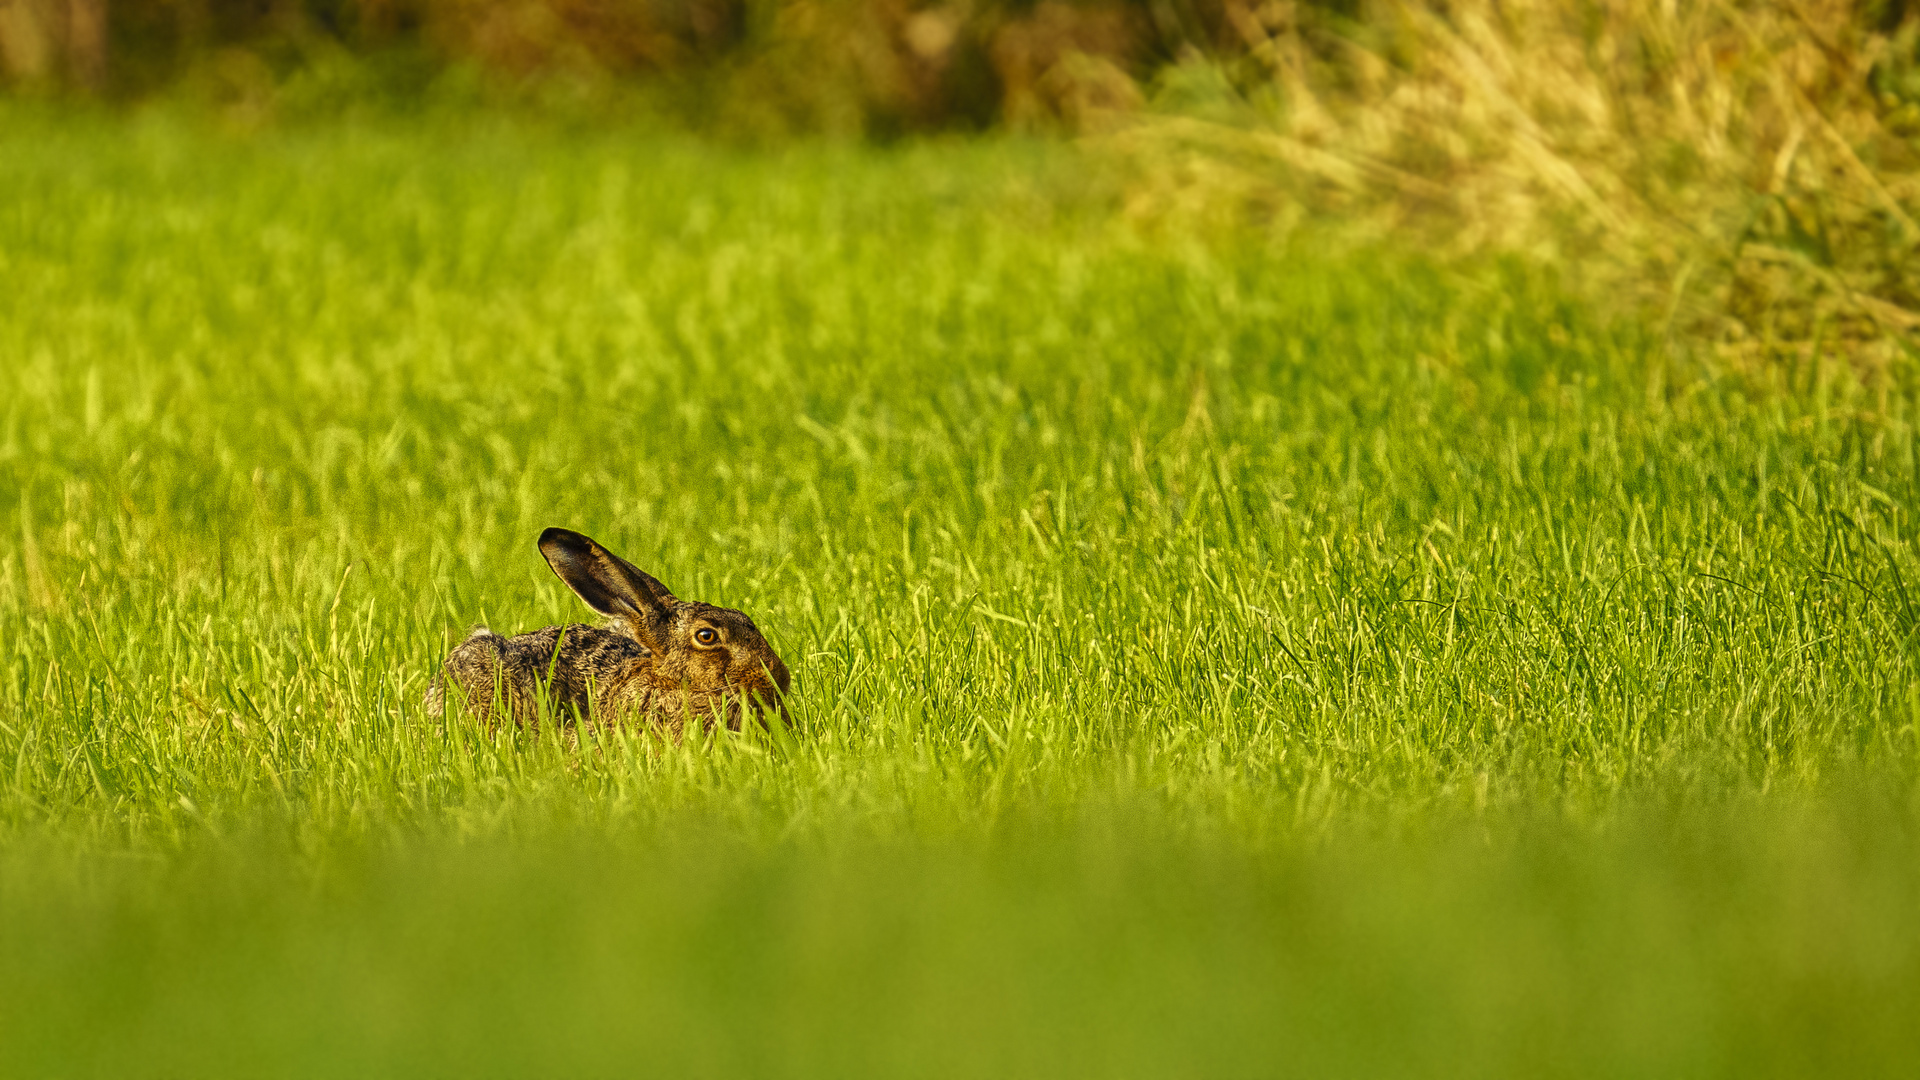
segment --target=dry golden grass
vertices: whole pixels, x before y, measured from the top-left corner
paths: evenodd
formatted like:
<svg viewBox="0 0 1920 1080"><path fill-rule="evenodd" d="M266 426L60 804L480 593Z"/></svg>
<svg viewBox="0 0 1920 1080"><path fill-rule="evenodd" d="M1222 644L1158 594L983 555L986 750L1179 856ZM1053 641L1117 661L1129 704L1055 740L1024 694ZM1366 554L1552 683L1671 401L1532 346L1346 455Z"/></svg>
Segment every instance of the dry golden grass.
<svg viewBox="0 0 1920 1080"><path fill-rule="evenodd" d="M1888 28L1843 0L1743 3L1676 0L1599 0L1576 6L1541 0L1403 0L1371 6L1357 23L1333 28L1319 10L1274 0L1233 10L1249 54L1241 70L1194 62L1162 79L1164 111L1123 121L1109 140L1143 169L1133 209L1144 215L1262 211L1283 226L1305 215L1342 214L1379 233L1407 234L1456 252L1517 251L1542 259L1656 312L1676 335L1712 343L1711 355L1740 368L1777 356L1842 353L1874 369L1911 348L1920 319L1920 153L1920 79L1915 73L1916 20Z"/></svg>

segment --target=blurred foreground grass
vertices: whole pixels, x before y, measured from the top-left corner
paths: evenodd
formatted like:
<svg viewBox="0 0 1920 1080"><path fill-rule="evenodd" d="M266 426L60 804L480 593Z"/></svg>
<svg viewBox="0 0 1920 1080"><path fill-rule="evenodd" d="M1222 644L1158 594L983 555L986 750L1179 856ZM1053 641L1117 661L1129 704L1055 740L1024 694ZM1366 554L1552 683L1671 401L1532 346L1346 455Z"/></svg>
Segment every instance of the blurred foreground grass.
<svg viewBox="0 0 1920 1080"><path fill-rule="evenodd" d="M1903 370L1868 385L1818 357L1734 384L1664 360L1638 328L1599 321L1521 265L1441 275L1414 254L1145 238L1112 226L1069 151L1015 142L736 153L636 131L585 136L457 123L283 131L237 142L161 119L104 120L13 109L0 131L0 503L17 513L0 546L0 1060L21 1072L929 1074L1894 1072L1918 1050L1920 843L1916 843L1914 407ZM513 631L583 615L531 548L547 524L581 527L686 595L749 611L796 671L795 730L667 744L638 732L584 745L428 723L418 697L440 653L475 620Z"/></svg>

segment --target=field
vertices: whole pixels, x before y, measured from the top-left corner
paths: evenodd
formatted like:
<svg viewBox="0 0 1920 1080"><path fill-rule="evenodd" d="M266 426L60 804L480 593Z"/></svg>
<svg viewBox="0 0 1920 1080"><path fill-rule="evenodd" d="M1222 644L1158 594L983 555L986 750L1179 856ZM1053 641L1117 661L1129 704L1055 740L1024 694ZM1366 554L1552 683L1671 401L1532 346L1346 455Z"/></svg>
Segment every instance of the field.
<svg viewBox="0 0 1920 1080"><path fill-rule="evenodd" d="M162 111L114 118L11 105L0 120L0 1073L67 1075L1899 1075L1920 1055L1920 563L1912 370L1818 362L1733 374L1562 291L1547 269L1495 261L1443 270L1406 250L1348 247L1309 226L1286 241L1129 226L1077 150L1015 140L733 151L647 130L568 132L458 119L323 124L236 137ZM585 530L687 596L747 610L796 673L792 729L667 740L640 731L568 740L427 718L419 701L439 656L475 622L510 632L587 616L532 547L548 524Z"/></svg>

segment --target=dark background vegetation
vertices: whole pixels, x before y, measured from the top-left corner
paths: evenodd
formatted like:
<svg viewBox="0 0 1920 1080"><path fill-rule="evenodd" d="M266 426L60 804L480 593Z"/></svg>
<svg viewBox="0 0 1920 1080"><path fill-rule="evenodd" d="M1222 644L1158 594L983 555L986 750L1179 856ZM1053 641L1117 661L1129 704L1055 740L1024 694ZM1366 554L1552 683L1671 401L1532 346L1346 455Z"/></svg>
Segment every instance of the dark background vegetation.
<svg viewBox="0 0 1920 1080"><path fill-rule="evenodd" d="M1235 25L1254 19L1242 0L966 0L934 4L889 0L151 0L10 0L0 6L6 72L18 87L75 89L116 98L135 97L186 84L241 103L265 99L290 79L339 68L348 56L369 64L355 73L367 85L405 94L456 71L485 79L491 88L586 87L641 81L684 91L675 102L699 119L719 119L731 128L850 131L883 135L911 131L1073 121L1089 108L1123 108L1139 101L1138 83L1188 50L1234 52L1248 44ZM1348 13L1354 4L1336 3L1309 8L1330 15Z"/></svg>
<svg viewBox="0 0 1920 1080"><path fill-rule="evenodd" d="M1230 61L1268 52L1277 37L1298 37L1321 63L1338 65L1343 52L1371 47L1402 68L1414 65L1406 30L1418 14L1469 15L1483 5L1360 0L519 0L0 0L0 70L15 90L71 90L125 100L196 82L243 94L352 56L376 64L376 84L401 93L454 69L480 73L505 85L539 81L678 81L712 91L716 74L751 108L802 126L834 126L853 118L862 129L885 132L1022 123L1138 103L1141 86L1166 66L1200 54ZM1915 96L1908 0L1723 4L1733 15L1786 16L1819 48L1872 54L1860 73L1903 102ZM1564 5L1592 36L1630 2ZM1538 5L1523 1L1493 8L1509 22L1524 22ZM1896 48L1836 37L1836 28L1878 35Z"/></svg>

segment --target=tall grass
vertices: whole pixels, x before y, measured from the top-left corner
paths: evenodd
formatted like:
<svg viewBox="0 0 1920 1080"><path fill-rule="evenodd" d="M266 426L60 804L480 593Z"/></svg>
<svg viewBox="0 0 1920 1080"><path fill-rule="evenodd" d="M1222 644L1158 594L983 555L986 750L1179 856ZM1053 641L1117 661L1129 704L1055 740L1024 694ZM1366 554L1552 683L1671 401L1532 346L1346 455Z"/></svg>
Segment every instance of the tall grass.
<svg viewBox="0 0 1920 1080"><path fill-rule="evenodd" d="M153 118L128 123L11 111L0 180L0 736L0 1058L27 1072L485 1072L674 1067L699 1073L1268 1073L1278 1061L1316 1072L1875 1071L1910 1059L1920 948L1914 936L1914 412L1909 394L1820 358L1735 386L1666 358L1653 331L1596 316L1535 274L1495 263L1445 275L1410 254L1142 240L1078 198L1084 163L1057 147L1016 143L743 155L640 132L564 136L480 125L290 131L238 142ZM750 612L796 673L793 728L673 741L626 731L572 746L539 734L434 722L418 702L439 655L475 621L509 632L583 615L531 547L547 524L583 528L677 590Z"/></svg>
<svg viewBox="0 0 1920 1080"><path fill-rule="evenodd" d="M1166 75L1163 96L1173 115L1130 125L1119 142L1145 169L1137 209L1154 216L1196 205L1211 213L1247 206L1285 222L1307 213L1361 217L1375 234L1412 236L1460 251L1512 251L1565 269L1664 326L1677 343L1737 372L1828 351L1875 371L1910 353L1920 314L1913 253L1920 240L1920 152L1916 151L1920 21L1902 18L1900 5L1751 2L1393 3L1368 4L1348 23L1307 4L1249 6L1236 23L1250 52L1228 67L1195 63Z"/></svg>

